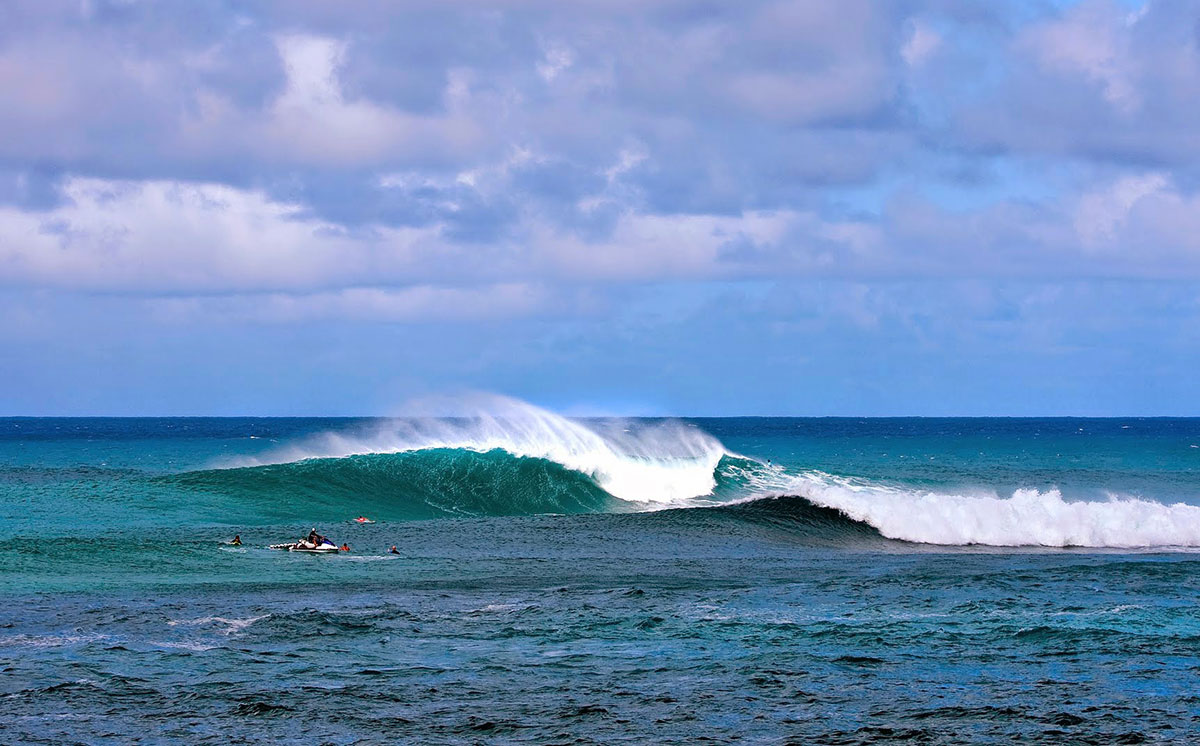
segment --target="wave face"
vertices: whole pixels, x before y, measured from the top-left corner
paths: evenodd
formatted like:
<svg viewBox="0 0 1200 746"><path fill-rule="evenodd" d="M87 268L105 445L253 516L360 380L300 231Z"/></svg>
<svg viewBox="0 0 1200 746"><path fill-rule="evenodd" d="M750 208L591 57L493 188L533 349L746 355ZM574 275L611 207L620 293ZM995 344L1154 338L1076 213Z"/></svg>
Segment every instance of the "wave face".
<svg viewBox="0 0 1200 746"><path fill-rule="evenodd" d="M818 504L806 498L797 496L778 496L757 498L723 505L691 510L686 512L702 512L741 523L780 529L797 538L803 538L805 544L831 545L835 546L868 544L873 545L892 543L873 526L866 522L852 518L840 510Z"/></svg>
<svg viewBox="0 0 1200 746"><path fill-rule="evenodd" d="M247 467L198 471L163 478L176 486L223 494L245 501L257 501L266 511L284 515L310 515L327 520L345 520L350 513L364 513L381 520L410 520L462 516L497 516L618 511L622 503L585 475L543 458L515 457L501 450L482 452L443 448L392 454L365 454Z"/></svg>

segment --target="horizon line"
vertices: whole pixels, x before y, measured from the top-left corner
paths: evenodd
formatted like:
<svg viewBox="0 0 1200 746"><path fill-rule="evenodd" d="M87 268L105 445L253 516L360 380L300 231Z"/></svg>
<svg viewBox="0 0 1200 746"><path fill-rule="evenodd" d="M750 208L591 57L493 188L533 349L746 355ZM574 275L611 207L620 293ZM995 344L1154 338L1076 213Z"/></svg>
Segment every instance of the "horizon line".
<svg viewBox="0 0 1200 746"><path fill-rule="evenodd" d="M840 419L1027 419L1200 419L1200 414L946 414L878 414L856 415L830 414L822 415L786 414L587 414L564 414L548 410L565 418L582 420L599 419ZM469 418L475 415L463 414L416 415L412 414L289 414L285 415L265 414L0 414L0 420L75 419L392 419L405 418L412 419Z"/></svg>

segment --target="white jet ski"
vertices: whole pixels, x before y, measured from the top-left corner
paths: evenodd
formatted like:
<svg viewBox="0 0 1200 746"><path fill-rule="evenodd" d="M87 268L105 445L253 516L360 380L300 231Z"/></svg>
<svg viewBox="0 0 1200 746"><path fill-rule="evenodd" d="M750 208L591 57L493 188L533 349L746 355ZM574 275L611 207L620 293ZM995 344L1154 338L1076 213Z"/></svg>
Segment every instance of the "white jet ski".
<svg viewBox="0 0 1200 746"><path fill-rule="evenodd" d="M306 540L301 540L296 542L283 544L269 545L271 549L323 554L328 553L336 553L340 550L338 546L326 539L318 543L310 542Z"/></svg>

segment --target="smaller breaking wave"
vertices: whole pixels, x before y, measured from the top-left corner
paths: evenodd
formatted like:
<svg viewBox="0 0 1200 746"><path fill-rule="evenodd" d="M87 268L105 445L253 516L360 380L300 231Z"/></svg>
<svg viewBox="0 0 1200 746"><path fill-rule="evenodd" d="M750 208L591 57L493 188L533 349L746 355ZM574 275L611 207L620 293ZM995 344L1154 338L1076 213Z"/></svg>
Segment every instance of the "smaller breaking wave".
<svg viewBox="0 0 1200 746"><path fill-rule="evenodd" d="M986 545L1000 547L1075 547L1132 549L1200 547L1200 507L1179 503L1171 504L1115 495L1104 501L1067 501L1057 489L1018 489L1010 496L956 494L916 489L810 471L779 484L775 495L799 495L815 504L842 512L847 518L876 528L883 537L911 542L951 546Z"/></svg>

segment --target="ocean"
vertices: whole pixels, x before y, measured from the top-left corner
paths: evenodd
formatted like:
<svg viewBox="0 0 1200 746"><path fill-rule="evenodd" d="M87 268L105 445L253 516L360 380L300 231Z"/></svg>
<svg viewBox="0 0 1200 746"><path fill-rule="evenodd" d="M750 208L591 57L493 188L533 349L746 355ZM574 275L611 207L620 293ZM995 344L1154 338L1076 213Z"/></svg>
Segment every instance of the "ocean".
<svg viewBox="0 0 1200 746"><path fill-rule="evenodd" d="M819 744L1200 743L1200 419L570 419L511 401L495 412L421 419L147 418L0 418L0 743L254 743ZM323 556L268 549L314 529L351 550Z"/></svg>

